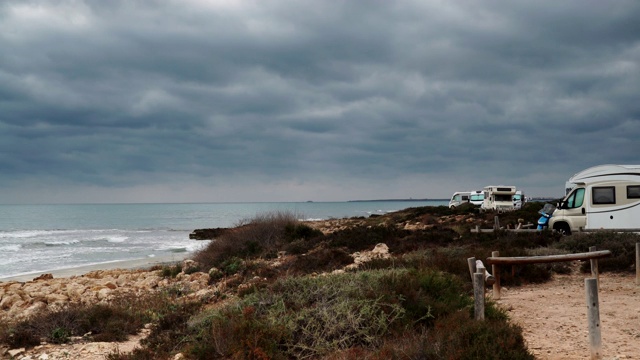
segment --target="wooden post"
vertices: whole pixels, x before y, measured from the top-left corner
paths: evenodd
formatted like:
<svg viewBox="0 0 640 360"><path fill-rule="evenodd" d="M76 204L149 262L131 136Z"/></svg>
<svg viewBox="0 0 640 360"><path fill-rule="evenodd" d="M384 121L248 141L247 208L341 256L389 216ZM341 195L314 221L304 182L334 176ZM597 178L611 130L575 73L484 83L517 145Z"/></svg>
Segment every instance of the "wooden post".
<svg viewBox="0 0 640 360"><path fill-rule="evenodd" d="M636 245L636 264L635 262L636 270L636 285L640 285L640 242L637 242Z"/></svg>
<svg viewBox="0 0 640 360"><path fill-rule="evenodd" d="M599 277L598 260L594 258L592 258L591 260L590 258L591 271L592 277L596 279L598 285L599 287ZM593 246L589 247L589 252L595 252L596 250L596 246Z"/></svg>
<svg viewBox="0 0 640 360"><path fill-rule="evenodd" d="M488 285L492 285L495 283L495 279L487 269L481 260L476 260L476 272L481 272L485 274L485 284Z"/></svg>
<svg viewBox="0 0 640 360"><path fill-rule="evenodd" d="M494 218L494 230L500 230L500 224L499 217L496 215Z"/></svg>
<svg viewBox="0 0 640 360"><path fill-rule="evenodd" d="M474 309L475 319L482 321L485 319L485 287L484 280L485 274L478 272L474 273Z"/></svg>
<svg viewBox="0 0 640 360"><path fill-rule="evenodd" d="M587 312L591 358L593 360L598 360L602 358L601 347L601 333L599 313L598 286L595 278L584 279L585 281L587 308Z"/></svg>
<svg viewBox="0 0 640 360"><path fill-rule="evenodd" d="M471 278L472 284L474 280L474 275L476 272L476 261L475 257L471 257L467 259L468 263L469 270Z"/></svg>
<svg viewBox="0 0 640 360"><path fill-rule="evenodd" d="M495 281L493 285L493 298L496 300L500 299L501 295L500 278L500 272L499 265L493 263L492 267L492 271ZM491 255L493 257L499 257L499 251L493 251Z"/></svg>

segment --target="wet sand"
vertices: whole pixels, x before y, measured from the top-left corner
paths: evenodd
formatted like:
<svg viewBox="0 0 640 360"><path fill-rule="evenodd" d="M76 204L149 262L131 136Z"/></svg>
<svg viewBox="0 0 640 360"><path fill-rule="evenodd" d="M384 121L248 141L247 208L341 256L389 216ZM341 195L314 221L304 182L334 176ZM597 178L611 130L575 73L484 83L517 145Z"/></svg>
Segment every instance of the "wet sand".
<svg viewBox="0 0 640 360"><path fill-rule="evenodd" d="M123 269L140 269L149 268L158 265L169 264L179 262L190 257L191 253L176 253L168 255L159 256L141 259L127 260L96 264L39 272L31 273L8 277L0 277L0 282L16 281L23 282L30 281L39 276L45 274L52 274L54 278L65 278L73 276L79 276L93 271L100 270Z"/></svg>

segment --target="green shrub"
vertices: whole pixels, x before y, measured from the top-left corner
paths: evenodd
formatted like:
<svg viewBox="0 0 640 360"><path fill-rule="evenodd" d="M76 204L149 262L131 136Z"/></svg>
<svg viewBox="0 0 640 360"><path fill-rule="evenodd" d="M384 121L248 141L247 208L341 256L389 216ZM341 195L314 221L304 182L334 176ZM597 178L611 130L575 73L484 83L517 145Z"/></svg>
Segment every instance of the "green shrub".
<svg viewBox="0 0 640 360"><path fill-rule="evenodd" d="M521 329L515 325L499 320L486 319L485 321L476 321L466 312L457 312L438 319L432 331L428 332L420 349L414 358L471 360L480 359L533 360L534 356L526 349Z"/></svg>
<svg viewBox="0 0 640 360"><path fill-rule="evenodd" d="M322 248L311 250L308 254L302 255L296 258L290 263L286 265L286 268L294 274L300 275L310 274L315 272L319 273L328 272L345 267L345 266L354 263L354 258L343 248Z"/></svg>
<svg viewBox="0 0 640 360"><path fill-rule="evenodd" d="M203 265L206 270L212 267L222 268L221 264L228 259L235 257L241 259L262 257L267 258L272 258L298 235L310 234L314 232L301 225L294 214L286 212L271 212L264 214L257 215L252 219L243 221L239 226L227 232L215 240L210 242L209 245L195 254L194 260Z"/></svg>
<svg viewBox="0 0 640 360"><path fill-rule="evenodd" d="M171 266L167 265L166 265L161 268L161 276L167 278L175 278L178 274L182 272L182 268L181 264L176 264Z"/></svg>
<svg viewBox="0 0 640 360"><path fill-rule="evenodd" d="M8 344L12 347L26 347L38 345L42 339L52 343L63 343L68 341L71 336L82 336L90 332L93 341L124 341L128 335L137 333L146 323L160 319L174 310L169 293L157 292L141 296L125 295L115 298L110 304L70 304L65 308L54 311L45 310L29 318L13 324L7 324L0 341Z"/></svg>
<svg viewBox="0 0 640 360"><path fill-rule="evenodd" d="M640 235L633 233L598 232L596 233L579 233L564 237L555 247L571 253L577 253L588 252L591 246L595 246L597 250L608 250L612 252L610 257L598 259L598 268L600 272L613 271L630 271L635 270L635 244L640 241ZM590 272L590 261L584 261L581 268L583 272Z"/></svg>

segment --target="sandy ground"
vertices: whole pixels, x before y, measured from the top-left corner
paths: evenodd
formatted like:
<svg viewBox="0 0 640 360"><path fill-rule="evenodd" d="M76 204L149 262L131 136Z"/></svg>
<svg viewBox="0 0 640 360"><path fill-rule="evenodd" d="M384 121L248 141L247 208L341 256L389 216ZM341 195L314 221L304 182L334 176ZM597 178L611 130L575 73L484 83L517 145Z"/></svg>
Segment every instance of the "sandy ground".
<svg viewBox="0 0 640 360"><path fill-rule="evenodd" d="M591 359L587 315L587 300L584 280L591 274L581 274L576 271L570 275L555 275L551 282L543 284L525 285L521 287L502 289L501 298L495 302L507 310L512 321L522 327L527 346L538 359L568 360ZM602 359L608 360L621 359L640 359L640 286L636 285L635 274L606 274L600 274L600 284L598 293L602 348Z"/></svg>

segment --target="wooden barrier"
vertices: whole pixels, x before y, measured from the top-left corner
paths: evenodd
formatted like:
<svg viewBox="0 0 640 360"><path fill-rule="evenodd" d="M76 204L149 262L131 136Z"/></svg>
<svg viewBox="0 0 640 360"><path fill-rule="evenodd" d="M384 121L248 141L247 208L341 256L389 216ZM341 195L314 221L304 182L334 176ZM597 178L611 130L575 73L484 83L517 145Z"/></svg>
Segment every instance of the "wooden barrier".
<svg viewBox="0 0 640 360"><path fill-rule="evenodd" d="M635 262L636 270L636 285L640 285L640 243L636 243L636 264Z"/></svg>
<svg viewBox="0 0 640 360"><path fill-rule="evenodd" d="M494 264L499 265L516 265L540 263L559 262L563 262L579 260L586 260L602 258L610 256L611 252L608 250L602 250L600 251L596 251L584 253L567 254L557 255L530 256L524 257L490 257L486 259L487 264L492 265Z"/></svg>
<svg viewBox="0 0 640 360"><path fill-rule="evenodd" d="M467 259L471 278L472 282L474 279L474 274L479 272L483 273L485 276L484 282L485 280L486 285L494 285L495 281L494 276L488 271L484 265L481 260L476 260L475 256ZM483 269L482 271L479 269Z"/></svg>
<svg viewBox="0 0 640 360"><path fill-rule="evenodd" d="M520 257L505 257L493 256L496 252L492 253L492 256L486 259L486 263L493 266L492 267L495 279L493 299L500 299L500 288L499 265L518 265L542 263L561 262L580 260L589 260L602 258L610 256L611 252L608 250L603 250L601 251L592 251L585 253L581 253L557 255L536 256ZM592 267L592 273L597 270L597 260L595 263L595 271ZM596 273L596 279L598 276Z"/></svg>
<svg viewBox="0 0 640 360"><path fill-rule="evenodd" d="M593 360L598 360L602 358L601 347L601 332L599 310L598 281L594 278L585 279L585 288L587 307L587 314L591 359Z"/></svg>

